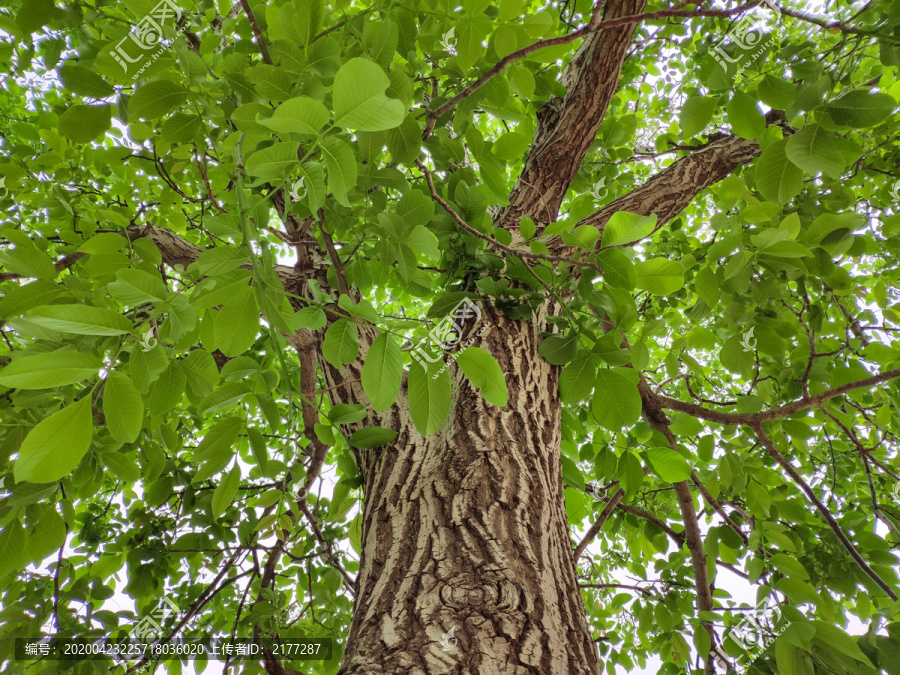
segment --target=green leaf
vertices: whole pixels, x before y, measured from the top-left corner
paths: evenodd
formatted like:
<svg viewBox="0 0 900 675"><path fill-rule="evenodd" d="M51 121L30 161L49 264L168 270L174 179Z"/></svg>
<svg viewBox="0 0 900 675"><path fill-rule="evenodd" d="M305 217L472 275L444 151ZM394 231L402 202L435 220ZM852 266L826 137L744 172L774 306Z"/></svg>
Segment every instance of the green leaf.
<svg viewBox="0 0 900 675"><path fill-rule="evenodd" d="M160 118L185 102L188 97L188 90L179 84L168 80L156 80L141 86L130 99L128 103L128 109L130 117L151 120Z"/></svg>
<svg viewBox="0 0 900 675"><path fill-rule="evenodd" d="M495 406L504 407L508 401L508 390L503 373L497 360L488 352L478 347L469 347L458 354L457 363L472 385L480 389L484 399Z"/></svg>
<svg viewBox="0 0 900 675"><path fill-rule="evenodd" d="M696 135L705 129L711 120L713 114L718 104L719 98L715 97L693 96L686 101L681 113L680 124L684 138L690 138Z"/></svg>
<svg viewBox="0 0 900 675"><path fill-rule="evenodd" d="M657 215L653 214L649 217L627 212L615 212L604 227L601 243L602 248L624 245L639 241L652 233L657 223Z"/></svg>
<svg viewBox="0 0 900 675"><path fill-rule="evenodd" d="M607 249L599 252L597 256L597 262L604 271L603 280L613 288L620 288L630 291L634 289L637 283L637 272L634 265L628 255L617 249Z"/></svg>
<svg viewBox="0 0 900 675"><path fill-rule="evenodd" d="M564 365L573 359L577 353L578 345L578 333L573 333L567 336L553 335L546 338L541 342L539 349L539 355L552 365Z"/></svg>
<svg viewBox="0 0 900 675"><path fill-rule="evenodd" d="M419 190L408 190L397 203L395 207L396 214L401 217L408 228L420 225L427 225L432 219L434 215L435 209L434 201Z"/></svg>
<svg viewBox="0 0 900 675"><path fill-rule="evenodd" d="M395 401L400 389L403 371L402 353L393 337L386 333L380 333L373 342L366 356L361 373L361 380L363 389L370 401L374 410L379 411L389 408ZM357 356L354 350L353 358L343 363L349 363ZM355 337L355 327L351 327Z"/></svg>
<svg viewBox="0 0 900 675"><path fill-rule="evenodd" d="M420 433L425 436L435 433L443 424L451 408L451 383L448 370L443 364L436 364L427 371L419 364L414 362L410 365L408 387L409 410L414 424Z"/></svg>
<svg viewBox="0 0 900 675"><path fill-rule="evenodd" d="M774 203L785 204L792 198L799 194L803 187L803 171L789 160L786 153L787 139L783 139L773 143L767 148L762 153L755 163L755 179L759 191L765 199Z"/></svg>
<svg viewBox="0 0 900 675"><path fill-rule="evenodd" d="M241 426L240 421L234 418L227 418L217 422L212 426L194 452L194 462L208 462L214 464L225 464L232 455L232 447L238 436Z"/></svg>
<svg viewBox="0 0 900 675"><path fill-rule="evenodd" d="M820 641L839 652L856 660L867 666L871 667L873 665L859 647L855 638L854 638L833 624L819 620L815 620L811 622L815 628L815 637L816 641Z"/></svg>
<svg viewBox="0 0 900 675"><path fill-rule="evenodd" d="M684 276L683 267L677 263L663 258L653 258L646 261L639 261L634 264L637 275L637 288L648 291L656 295L670 295L680 290L684 285Z"/></svg>
<svg viewBox="0 0 900 675"><path fill-rule="evenodd" d="M780 110L784 110L797 99L797 86L780 78L767 74L759 86L758 91L761 101L773 108Z"/></svg>
<svg viewBox="0 0 900 675"><path fill-rule="evenodd" d="M311 43L321 27L324 9L322 0L293 0L281 6L280 18L283 28L286 37L300 47L307 46Z"/></svg>
<svg viewBox="0 0 900 675"><path fill-rule="evenodd" d="M641 399L636 384L615 370L605 369L598 371L591 408L599 424L605 428L614 431L619 431L637 421L641 413Z"/></svg>
<svg viewBox="0 0 900 675"><path fill-rule="evenodd" d="M225 409L239 401L246 395L251 393L251 388L245 380L240 382L229 382L224 384L205 397L197 406L198 412L203 415Z"/></svg>
<svg viewBox="0 0 900 675"><path fill-rule="evenodd" d="M53 16L56 9L52 0L31 0L23 4L16 15L15 21L24 33L29 34L34 32L48 24Z"/></svg>
<svg viewBox="0 0 900 675"><path fill-rule="evenodd" d="M153 385L149 399L149 409L152 415L159 416L171 410L179 404L184 394L187 379L183 369L178 362L172 361Z"/></svg>
<svg viewBox="0 0 900 675"><path fill-rule="evenodd" d="M736 90L726 109L729 121L735 134L746 139L756 139L763 135L766 128L766 121L764 115L758 110L756 100L740 90Z"/></svg>
<svg viewBox="0 0 900 675"><path fill-rule="evenodd" d="M327 319L323 310L316 306L308 306L298 311L295 315L294 327L298 329L301 328L307 328L311 330L317 330L323 328L327 323Z"/></svg>
<svg viewBox="0 0 900 675"><path fill-rule="evenodd" d="M320 145L325 162L328 178L328 188L338 202L346 206L350 206L347 196L350 189L356 186L357 178L357 166L355 154L348 144L336 137L330 137L323 140Z"/></svg>
<svg viewBox="0 0 900 675"><path fill-rule="evenodd" d="M325 167L319 162L308 161L296 168L303 180L303 189L307 190L306 200L310 211L314 213L325 204L326 196L326 180ZM298 186L298 194L301 190Z"/></svg>
<svg viewBox="0 0 900 675"><path fill-rule="evenodd" d="M353 362L358 355L360 344L356 325L347 319L339 319L332 324L326 332L322 347L322 355L326 361L337 368ZM379 402L383 402L383 399L379 398ZM385 366L390 368L390 363Z"/></svg>
<svg viewBox="0 0 900 675"><path fill-rule="evenodd" d="M361 404L337 404L328 413L328 419L336 426L355 423L365 419L367 415L366 407Z"/></svg>
<svg viewBox="0 0 900 675"><path fill-rule="evenodd" d="M348 130L369 131L378 131L398 127L404 120L406 111L401 101L387 98L385 91L390 85L390 80L382 68L374 62L358 57L349 60L340 69L334 79L333 99L335 110L335 125Z"/></svg>
<svg viewBox="0 0 900 675"><path fill-rule="evenodd" d="M16 285L6 289L5 295L0 302L0 319L20 315L30 308L47 304L57 298L64 291L61 287L50 281L35 281L21 286ZM3 252L0 252L1 260Z"/></svg>
<svg viewBox="0 0 900 675"><path fill-rule="evenodd" d="M269 180L284 179L299 163L298 154L299 144L295 142L280 142L253 153L246 161L245 169L249 175Z"/></svg>
<svg viewBox="0 0 900 675"><path fill-rule="evenodd" d="M34 530L28 537L26 546L27 550L27 556L32 562L39 564L46 558L60 549L64 544L67 532L65 521L53 508L47 508L40 517L35 526Z"/></svg>
<svg viewBox="0 0 900 675"><path fill-rule="evenodd" d="M89 448L93 433L91 414L91 395L85 395L79 401L62 409L42 421L29 432L19 449L19 455L14 464L13 473L15 481L25 481L33 483L51 483L59 480L70 473L78 464Z"/></svg>
<svg viewBox="0 0 900 675"><path fill-rule="evenodd" d="M127 483L133 483L139 480L141 476L141 472L135 461L125 454L120 452L109 452L101 454L101 460L106 467L119 479Z"/></svg>
<svg viewBox="0 0 900 675"><path fill-rule="evenodd" d="M85 105L73 105L59 117L59 134L75 143L88 143L105 132L111 126L111 113L112 107L108 105L93 106Z"/></svg>
<svg viewBox="0 0 900 675"><path fill-rule="evenodd" d="M433 303L427 313L428 318L436 319L441 318L450 314L467 298L476 303L480 301L481 297L475 293L464 291L454 291L439 296Z"/></svg>
<svg viewBox="0 0 900 675"><path fill-rule="evenodd" d="M365 449L372 449L386 445L392 442L397 436L397 432L392 430L377 426L360 429L354 432L348 440L348 443L353 447Z"/></svg>
<svg viewBox="0 0 900 675"><path fill-rule="evenodd" d="M775 657L779 675L815 675L816 671L810 654L805 650L792 644L781 636L775 643L774 649Z"/></svg>
<svg viewBox="0 0 900 675"><path fill-rule="evenodd" d="M141 347L135 347L132 351L129 363L129 374L140 391L146 392L150 386L166 368L168 363L163 348L158 345L145 352Z"/></svg>
<svg viewBox="0 0 900 675"><path fill-rule="evenodd" d="M652 448L647 451L648 458L651 465L656 472L663 480L673 483L684 481L690 477L690 466L685 458L670 448Z"/></svg>
<svg viewBox="0 0 900 675"><path fill-rule="evenodd" d="M0 580L13 571L20 571L28 562L25 558L27 540L25 530L17 520L14 519L4 525L3 529L0 533Z"/></svg>
<svg viewBox="0 0 900 675"><path fill-rule="evenodd" d="M520 159L526 154L528 149L531 144L531 137L523 133L517 132L510 132L500 135L491 148L491 153L501 160L510 161Z"/></svg>
<svg viewBox="0 0 900 675"><path fill-rule="evenodd" d="M847 165L844 154L839 147L834 133L826 130L818 124L811 124L788 138L785 148L786 155L789 160L808 174L813 175L821 172L832 178L838 178L844 171Z"/></svg>
<svg viewBox="0 0 900 675"><path fill-rule="evenodd" d="M10 271L28 277L35 277L45 280L53 280L58 276L52 261L48 255L32 245L16 245L15 248L0 250L0 263Z"/></svg>
<svg viewBox="0 0 900 675"><path fill-rule="evenodd" d="M289 99L280 105L269 118L257 117L257 123L279 133L294 133L310 135L317 135L330 118L330 114L327 108L319 102L309 97L302 96Z"/></svg>
<svg viewBox="0 0 900 675"><path fill-rule="evenodd" d="M96 356L65 350L58 351L17 358L0 371L0 384L7 387L21 389L45 389L64 386L97 376L104 363Z"/></svg>
<svg viewBox="0 0 900 675"><path fill-rule="evenodd" d="M419 156L422 145L422 130L413 114L408 114L398 127L389 130L387 137L387 146L395 162L402 163L411 163Z"/></svg>
<svg viewBox="0 0 900 675"><path fill-rule="evenodd" d="M80 96L102 99L115 94L115 89L96 73L88 68L75 65L71 63L66 63L58 69L59 79L65 88Z"/></svg>
<svg viewBox="0 0 900 675"><path fill-rule="evenodd" d="M218 349L227 356L234 357L239 356L249 350L256 340L260 322L259 311L255 295L248 287L234 298L224 303L222 309L215 318L215 341Z"/></svg>
<svg viewBox="0 0 900 675"><path fill-rule="evenodd" d="M597 368L591 355L585 352L575 357L560 374L559 383L562 402L573 403L583 400L589 396L593 388L596 378Z"/></svg>
<svg viewBox="0 0 900 675"><path fill-rule="evenodd" d="M121 373L114 372L109 375L104 386L103 397L103 410L106 423L112 437L117 441L123 443L131 443L137 440L141 430L144 414L144 405L139 391L129 377Z"/></svg>
<svg viewBox="0 0 900 675"><path fill-rule="evenodd" d="M769 561L779 572L787 576L804 581L808 581L810 577L803 565L795 558L786 554L779 553L772 555Z"/></svg>
<svg viewBox="0 0 900 675"><path fill-rule="evenodd" d="M595 226L587 225L582 225L569 232L561 234L561 238L564 244L581 248L587 251L593 251L600 237L600 233Z"/></svg>
<svg viewBox="0 0 900 675"><path fill-rule="evenodd" d="M211 503L211 515L214 520L219 520L229 507L230 507L238 493L241 481L241 476L240 467L236 464L232 470L224 477L214 491Z"/></svg>
<svg viewBox="0 0 900 675"><path fill-rule="evenodd" d="M626 450L618 459L616 470L616 475L620 483L621 488L625 491L627 497L633 496L640 487L643 482L643 471L640 460L630 451Z"/></svg>
<svg viewBox="0 0 900 675"><path fill-rule="evenodd" d="M715 308L718 303L720 295L719 283L715 275L709 267L705 267L698 271L695 277L695 282L694 289L706 305L711 308Z"/></svg>
<svg viewBox="0 0 900 675"><path fill-rule="evenodd" d="M206 396L219 381L220 375L214 359L205 349L194 349L182 360L181 364L187 377L187 384L194 393L201 396Z"/></svg>
<svg viewBox="0 0 900 675"><path fill-rule="evenodd" d="M131 322L119 314L107 309L82 305L53 305L35 308L26 314L28 318L41 326L65 333L106 336L119 335L131 332L133 328Z"/></svg>
<svg viewBox="0 0 900 675"><path fill-rule="evenodd" d="M117 280L106 287L112 297L126 305L135 306L150 302L158 302L164 299L168 293L162 280L158 275L154 275L142 270L131 268L127 268L116 271Z"/></svg>
<svg viewBox="0 0 900 675"><path fill-rule="evenodd" d="M162 138L170 143L178 144L181 143L189 143L195 139L203 126L201 116L182 113L176 113L163 124L161 128L161 132Z"/></svg>
<svg viewBox="0 0 900 675"><path fill-rule="evenodd" d="M885 93L872 93L867 89L857 89L833 101L825 106L825 110L830 116L834 122L842 126L857 128L863 128L877 125L889 118L898 106L892 95Z"/></svg>

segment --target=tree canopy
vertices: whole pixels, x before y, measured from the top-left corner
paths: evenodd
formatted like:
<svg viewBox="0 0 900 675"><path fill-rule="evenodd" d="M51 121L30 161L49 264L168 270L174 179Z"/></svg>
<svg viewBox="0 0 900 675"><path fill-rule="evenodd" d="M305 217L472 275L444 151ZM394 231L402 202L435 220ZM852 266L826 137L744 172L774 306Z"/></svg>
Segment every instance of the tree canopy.
<svg viewBox="0 0 900 675"><path fill-rule="evenodd" d="M755 662L755 672L787 675L900 673L900 461L900 266L900 1L735 4L499 0L359 2L352 0L74 0L13 0L0 10L0 566L0 672L20 672L12 638L122 636L164 596L182 610L165 634L334 638L333 659L286 664L305 673L337 673L351 623L366 526L360 457L392 450L407 437L395 402L407 399L412 435L442 435L464 389L476 391L491 411L518 405L507 366L474 331L463 347L447 334L461 308L488 332L487 307L541 336L540 357L559 371L561 475L586 617L606 672L634 672L656 656L663 674L702 672L709 653L746 614L725 580L740 578L783 614L785 627ZM109 672L106 661L47 662L28 672ZM245 672L279 672L268 664L240 664ZM125 594L136 602L135 613L110 601ZM868 632L849 636L850 620Z"/></svg>

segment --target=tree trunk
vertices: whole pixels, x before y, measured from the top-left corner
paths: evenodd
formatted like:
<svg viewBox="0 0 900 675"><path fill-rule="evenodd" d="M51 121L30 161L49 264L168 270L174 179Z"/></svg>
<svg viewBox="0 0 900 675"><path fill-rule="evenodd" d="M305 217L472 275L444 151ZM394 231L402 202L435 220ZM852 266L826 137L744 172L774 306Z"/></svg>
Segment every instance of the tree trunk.
<svg viewBox="0 0 900 675"><path fill-rule="evenodd" d="M341 673L394 673L563 674L599 672L597 653L585 619L567 527L560 467L560 408L556 369L538 356L540 316L524 321L512 321L494 307L484 307L479 330L489 320L492 325L477 344L496 357L506 377L510 398L504 409L485 402L448 358L455 398L451 415L440 432L424 439L410 422L404 393L391 411L391 428L402 430L395 443L385 448L361 452L360 464L364 477L365 501L362 528L362 557L355 611Z"/></svg>

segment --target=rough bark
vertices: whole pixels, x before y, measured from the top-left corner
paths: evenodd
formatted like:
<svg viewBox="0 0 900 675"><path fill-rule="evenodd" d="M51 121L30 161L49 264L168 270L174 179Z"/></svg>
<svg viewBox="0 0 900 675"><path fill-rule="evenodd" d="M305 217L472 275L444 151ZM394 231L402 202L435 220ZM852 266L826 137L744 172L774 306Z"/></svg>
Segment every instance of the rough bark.
<svg viewBox="0 0 900 675"><path fill-rule="evenodd" d="M635 27L630 24L593 33L585 39L562 76L562 83L568 90L566 98L553 98L537 112L538 124L533 143L521 174L509 198L510 205L499 214L495 225L514 231L523 216L529 216L536 222L544 225L556 220L565 194L593 141L611 100L619 88L621 68L632 40ZM609 0L603 19L612 19L640 14L646 6L646 0Z"/></svg>
<svg viewBox="0 0 900 675"><path fill-rule="evenodd" d="M517 673L597 673L598 664L577 585L571 543L568 536L560 467L560 408L556 369L537 356L540 339L536 328L544 317L532 322L512 322L494 308L485 308L479 329L489 320L492 326L477 343L497 358L508 380L509 404L501 409L485 402L449 360L455 398L452 416L440 433L423 439L410 422L405 394L380 423L401 431L393 446L360 452L366 499L362 533L363 549L356 608L341 673Z"/></svg>

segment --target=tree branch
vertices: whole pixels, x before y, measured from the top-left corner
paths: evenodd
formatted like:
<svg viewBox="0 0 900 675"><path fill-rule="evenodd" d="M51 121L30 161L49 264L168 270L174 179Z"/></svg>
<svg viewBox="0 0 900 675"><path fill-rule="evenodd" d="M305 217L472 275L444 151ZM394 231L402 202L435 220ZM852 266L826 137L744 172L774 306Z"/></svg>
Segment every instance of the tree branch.
<svg viewBox="0 0 900 675"><path fill-rule="evenodd" d="M691 490L687 481L678 481L674 486L685 529L685 542L690 553L697 595L697 612L712 612L714 605L711 586L707 569L707 559ZM679 454L677 440L669 428L670 422L662 411L658 395L651 390L644 377L641 375L638 387L642 401L642 416L651 427L663 435L667 440L672 452ZM711 651L703 656L705 661L705 675L714 675L714 661ZM716 636L713 624L703 620L702 624L710 636L710 645L716 645Z"/></svg>
<svg viewBox="0 0 900 675"><path fill-rule="evenodd" d="M506 56L458 94L433 110L426 110L427 118L423 139L427 139L433 130L436 120L448 112L460 102L471 95L508 66L538 50L557 45L568 44L601 31L664 18L698 18L709 17L730 18L757 6L760 2L752 2L727 10L702 9L696 10L682 10L674 7L644 14L636 13L637 9L643 9L646 3L641 3L639 7L634 9L632 14L612 18L599 22L594 19L600 15L595 11L590 22L584 26L566 35L540 40ZM691 3L679 3L679 7ZM604 4L598 2L598 7Z"/></svg>
<svg viewBox="0 0 900 675"><path fill-rule="evenodd" d="M755 413L731 413L708 409L697 405L670 398L663 395L657 395L663 408L685 413L701 419L728 425L745 425L752 426L777 419L789 417L797 412L818 406L823 402L857 389L869 387L900 377L900 369L895 369L861 380L848 383L813 396L805 397L781 407Z"/></svg>
<svg viewBox="0 0 900 675"><path fill-rule="evenodd" d="M715 140L699 150L679 159L639 187L581 220L576 225L590 225L598 228L602 233L604 225L615 212L624 211L646 216L657 215L659 225L666 223L683 211L700 192L729 176L737 167L754 159L760 154L759 142L730 135ZM774 111L767 115L768 124L780 122L780 111ZM560 244L559 236L547 243L551 249Z"/></svg>
<svg viewBox="0 0 900 675"><path fill-rule="evenodd" d="M760 422L750 425L767 451L806 495L819 511L842 545L866 575L871 579L895 602L900 598L892 587L876 573L862 557L829 511L816 496L814 492L794 468L777 449L771 439L765 432Z"/></svg>
<svg viewBox="0 0 900 675"><path fill-rule="evenodd" d="M603 510L597 520L591 527L580 542L576 547L574 553L574 560L577 562L587 547L600 531L608 518L625 494L624 490L620 488L607 502Z"/></svg>
<svg viewBox="0 0 900 675"><path fill-rule="evenodd" d="M240 0L241 5L250 25L259 49L263 59L266 64L272 65L272 61L266 45L258 22L251 8L248 0Z"/></svg>
<svg viewBox="0 0 900 675"><path fill-rule="evenodd" d="M538 127L522 171L509 197L510 204L498 214L494 225L514 232L523 216L531 216L538 223L555 221L566 192L592 143L610 102L619 87L621 70L632 42L635 23L653 14L642 15L648 0L608 0L605 9L606 21L599 24L597 30L579 29L587 36L561 76L561 82L568 92L565 98L553 98L537 111Z"/></svg>

